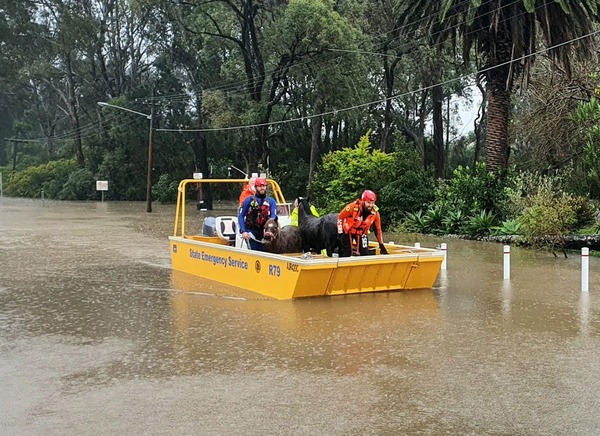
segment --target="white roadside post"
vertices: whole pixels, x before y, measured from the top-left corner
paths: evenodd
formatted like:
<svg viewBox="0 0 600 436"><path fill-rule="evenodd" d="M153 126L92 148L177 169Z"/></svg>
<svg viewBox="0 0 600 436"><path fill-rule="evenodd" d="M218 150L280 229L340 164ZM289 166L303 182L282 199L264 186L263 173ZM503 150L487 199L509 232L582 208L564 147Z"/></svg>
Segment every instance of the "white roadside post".
<svg viewBox="0 0 600 436"><path fill-rule="evenodd" d="M415 248L421 248L421 244L418 242L417 241L414 245Z"/></svg>
<svg viewBox="0 0 600 436"><path fill-rule="evenodd" d="M504 263L504 274L503 276L505 280L510 278L510 246L508 245L504 245L503 251Z"/></svg>
<svg viewBox="0 0 600 436"><path fill-rule="evenodd" d="M442 262L441 267L442 270L446 270L447 268L447 244L445 243L441 243L441 251L443 252L444 258Z"/></svg>
<svg viewBox="0 0 600 436"><path fill-rule="evenodd" d="M581 292L588 292L589 290L589 247L583 247L581 251Z"/></svg>

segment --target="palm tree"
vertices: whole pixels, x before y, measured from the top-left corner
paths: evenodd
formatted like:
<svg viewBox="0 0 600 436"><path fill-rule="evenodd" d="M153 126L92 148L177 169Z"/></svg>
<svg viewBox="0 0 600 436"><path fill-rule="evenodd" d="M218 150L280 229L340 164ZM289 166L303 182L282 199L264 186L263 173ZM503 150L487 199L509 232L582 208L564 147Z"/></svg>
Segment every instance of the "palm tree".
<svg viewBox="0 0 600 436"><path fill-rule="evenodd" d="M469 61L472 49L474 49L479 76L484 79L488 108L488 116L486 140L486 162L489 171L495 172L507 168L510 149L508 142L508 127L511 116L511 97L516 79L522 76L525 87L534 61L534 53L538 50L537 37L541 35L552 59L569 73L571 57L574 53L584 58L594 53L593 23L600 21L599 9L600 0L397 0L397 22L400 33L408 34L412 32L432 38L435 44L450 40L455 48L461 41L464 60Z"/></svg>

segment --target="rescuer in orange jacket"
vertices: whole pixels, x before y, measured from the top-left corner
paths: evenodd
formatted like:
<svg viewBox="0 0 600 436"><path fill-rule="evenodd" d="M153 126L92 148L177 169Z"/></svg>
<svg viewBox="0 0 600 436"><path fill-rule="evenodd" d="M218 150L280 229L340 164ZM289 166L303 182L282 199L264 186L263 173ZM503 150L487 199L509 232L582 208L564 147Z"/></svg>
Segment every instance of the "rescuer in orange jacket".
<svg viewBox="0 0 600 436"><path fill-rule="evenodd" d="M379 245L381 254L388 254L383 242L380 215L378 211L374 209L375 203L377 199L375 193L370 190L365 190L362 194L360 199L346 205L338 215L338 234L340 246L339 251L339 257L348 257L352 255L369 255L367 234L372 225L375 225L375 232Z"/></svg>
<svg viewBox="0 0 600 436"><path fill-rule="evenodd" d="M239 207L241 207L243 203L246 198L255 194L256 190L255 185L256 177L251 177L248 182L249 183L244 184L241 194L240 194L238 202L239 202Z"/></svg>

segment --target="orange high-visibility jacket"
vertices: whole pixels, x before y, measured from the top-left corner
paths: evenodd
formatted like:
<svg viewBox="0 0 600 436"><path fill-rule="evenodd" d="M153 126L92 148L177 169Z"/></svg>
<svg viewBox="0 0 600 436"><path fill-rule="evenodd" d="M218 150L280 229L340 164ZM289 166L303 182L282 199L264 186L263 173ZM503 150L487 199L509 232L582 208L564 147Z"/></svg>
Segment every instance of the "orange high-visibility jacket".
<svg viewBox="0 0 600 436"><path fill-rule="evenodd" d="M243 186L243 187L242 191L239 197L239 206L242 206L243 203L246 198L255 194L255 192L254 187L247 183Z"/></svg>
<svg viewBox="0 0 600 436"><path fill-rule="evenodd" d="M383 243L381 224L379 212L373 209L366 218L363 218L363 204L362 200L358 199L356 201L346 205L338 215L338 227L341 222L341 227L344 233L352 235L358 235L367 234L372 225L376 225L375 226L378 243Z"/></svg>

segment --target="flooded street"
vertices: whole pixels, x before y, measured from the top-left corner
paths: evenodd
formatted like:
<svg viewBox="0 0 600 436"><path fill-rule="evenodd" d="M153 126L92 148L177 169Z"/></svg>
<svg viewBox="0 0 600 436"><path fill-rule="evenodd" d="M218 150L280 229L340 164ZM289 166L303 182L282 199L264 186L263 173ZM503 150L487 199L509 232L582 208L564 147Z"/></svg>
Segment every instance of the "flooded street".
<svg viewBox="0 0 600 436"><path fill-rule="evenodd" d="M174 205L153 205L154 213L145 213L145 203L67 203L3 198L0 215L0 433L9 435L214 434L239 435L364 435L368 434L573 435L600 434L600 258L590 258L590 294L580 292L580 259L577 253L555 259L551 254L512 247L512 280L503 280L501 244L428 238L401 240L393 234L384 239L429 247L448 242L448 270L441 273L433 289L276 302L259 296L247 299L220 285L171 274L168 237L173 231Z"/></svg>

